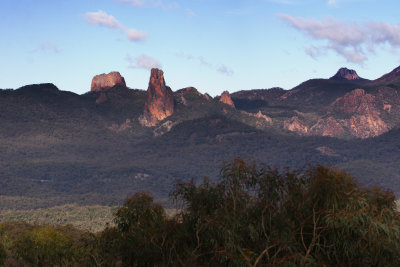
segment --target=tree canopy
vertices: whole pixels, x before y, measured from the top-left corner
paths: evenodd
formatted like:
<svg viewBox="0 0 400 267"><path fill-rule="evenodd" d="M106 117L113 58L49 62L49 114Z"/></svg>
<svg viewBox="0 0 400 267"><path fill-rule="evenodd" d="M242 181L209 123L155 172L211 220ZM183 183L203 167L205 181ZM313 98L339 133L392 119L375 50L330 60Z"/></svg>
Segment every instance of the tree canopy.
<svg viewBox="0 0 400 267"><path fill-rule="evenodd" d="M175 216L167 216L162 206L153 202L153 198L145 193L138 193L126 199L124 203L115 213L115 226L109 226L103 231L95 235L73 231L69 228L35 227L26 230L15 239L9 249L16 259L28 265L59 265L83 264L87 266L310 266L400 266L400 222L393 193L376 187L368 188L360 185L346 172L327 166L311 166L298 170L279 169L238 158L223 166L219 180L213 181L207 178L200 182L194 180L178 182L171 196L177 207Z"/></svg>

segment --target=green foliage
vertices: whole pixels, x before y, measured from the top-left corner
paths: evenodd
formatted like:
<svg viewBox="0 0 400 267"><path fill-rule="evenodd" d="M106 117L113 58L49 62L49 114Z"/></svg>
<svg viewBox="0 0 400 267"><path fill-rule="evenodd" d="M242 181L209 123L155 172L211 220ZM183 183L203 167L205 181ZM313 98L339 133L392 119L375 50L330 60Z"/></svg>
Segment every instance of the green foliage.
<svg viewBox="0 0 400 267"><path fill-rule="evenodd" d="M41 227L33 230L24 235L19 239L15 241L14 245L15 255L23 260L28 266L53 266L57 265L60 266L65 265L73 259L72 240L67 236L57 231L51 227Z"/></svg>
<svg viewBox="0 0 400 267"><path fill-rule="evenodd" d="M264 166L258 167L238 159L223 168L221 183L212 184L207 180L197 187L194 183L179 184L174 195L185 203L186 209L181 213L182 227L186 233L185 239L187 247L180 253L188 255L186 263L212 265L218 264L239 266L246 265L291 266L296 265L333 266L395 266L400 264L398 254L400 250L400 225L399 216L394 207L394 198L392 194L376 188L367 189L357 185L352 177L341 171L320 166L309 168L301 172L281 172Z"/></svg>
<svg viewBox="0 0 400 267"><path fill-rule="evenodd" d="M143 193L138 193L126 199L124 205L118 209L115 215L115 222L120 234L120 247L122 262L127 266L138 266L146 265L151 266L162 263L162 258L163 230L166 220L165 212L162 206L153 203L153 198Z"/></svg>
<svg viewBox="0 0 400 267"><path fill-rule="evenodd" d="M346 172L330 167L316 166L294 171L277 169L238 158L222 167L219 181L212 181L206 177L201 184L193 179L187 182L178 182L171 196L176 205L176 212L168 217L162 206L153 202L153 198L145 193L137 193L126 199L124 203L114 214L114 226L109 225L102 231L95 234L78 230L71 226L44 227L22 223L4 223L4 237L7 241L7 265L50 266L400 266L400 220L393 194L377 187L369 188L361 186ZM0 255L4 262L5 256Z"/></svg>

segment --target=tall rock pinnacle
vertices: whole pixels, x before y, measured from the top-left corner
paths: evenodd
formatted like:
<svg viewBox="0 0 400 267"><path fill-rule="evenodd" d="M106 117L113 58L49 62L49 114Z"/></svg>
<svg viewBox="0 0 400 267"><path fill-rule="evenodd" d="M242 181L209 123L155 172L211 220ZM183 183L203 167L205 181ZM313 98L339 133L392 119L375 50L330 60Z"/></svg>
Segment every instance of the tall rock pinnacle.
<svg viewBox="0 0 400 267"><path fill-rule="evenodd" d="M221 94L220 101L221 102L230 106L234 108L235 108L235 106L228 91L225 91Z"/></svg>
<svg viewBox="0 0 400 267"><path fill-rule="evenodd" d="M359 80L361 79L358 75L355 70L344 68L340 68L336 74L329 79L334 80Z"/></svg>
<svg viewBox="0 0 400 267"><path fill-rule="evenodd" d="M174 108L174 98L172 90L166 86L162 70L155 68L151 69L151 74L148 88L144 111L144 118L147 126L154 126L160 121L173 114Z"/></svg>
<svg viewBox="0 0 400 267"><path fill-rule="evenodd" d="M126 84L124 79L120 74L119 72L111 72L108 74L102 74L94 76L92 80L91 87L91 91L100 91L108 89L116 85L120 85L126 87Z"/></svg>

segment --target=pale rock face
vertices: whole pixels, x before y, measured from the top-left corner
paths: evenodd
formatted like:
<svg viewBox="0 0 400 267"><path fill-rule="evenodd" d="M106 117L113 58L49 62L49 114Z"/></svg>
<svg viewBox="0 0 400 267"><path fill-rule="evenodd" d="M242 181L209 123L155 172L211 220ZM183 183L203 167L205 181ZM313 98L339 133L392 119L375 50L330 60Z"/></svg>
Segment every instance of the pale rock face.
<svg viewBox="0 0 400 267"><path fill-rule="evenodd" d="M272 118L266 115L264 115L259 109L258 113L251 113L241 110L240 112L245 115L250 116L248 117L253 117L258 119L256 122L256 128L260 129L264 129L271 125L273 123Z"/></svg>
<svg viewBox="0 0 400 267"><path fill-rule="evenodd" d="M248 112L241 110L243 111L239 111L243 114L260 119L262 119L269 123L272 123L272 118L268 117L270 116L264 115L261 111L260 109L257 113L252 113Z"/></svg>
<svg viewBox="0 0 400 267"><path fill-rule="evenodd" d="M347 132L355 137L363 139L378 136L388 131L390 127L384 122L380 116L380 111L377 107L377 101L375 96L367 93L362 89L356 89L338 98L329 106L328 111L329 117L319 119L315 124L308 128L306 124L297 117L293 117L284 122L284 128L290 131L298 133L300 135L317 135L335 137L343 137ZM333 117L339 113L346 118L338 119ZM387 105L384 109L390 112L391 106Z"/></svg>
<svg viewBox="0 0 400 267"><path fill-rule="evenodd" d="M388 131L389 129L388 125L380 118L380 112L376 105L376 100L374 95L368 94L362 89L356 89L352 91L334 101L331 107L331 111L340 111L345 113L352 114L351 118L343 122L343 126L347 127L352 135L358 138L368 138L380 135Z"/></svg>
<svg viewBox="0 0 400 267"><path fill-rule="evenodd" d="M221 94L220 101L221 102L230 106L234 108L235 108L235 106L228 91L225 91Z"/></svg>
<svg viewBox="0 0 400 267"><path fill-rule="evenodd" d="M109 89L116 85L120 85L126 87L126 84L124 79L120 74L119 72L111 72L108 74L102 74L94 76L92 80L91 87L91 91L100 91Z"/></svg>
<svg viewBox="0 0 400 267"><path fill-rule="evenodd" d="M362 139L378 136L385 133L389 130L387 125L377 114L373 113L368 113L364 115L359 114L352 116L348 122L348 126L352 135Z"/></svg>
<svg viewBox="0 0 400 267"><path fill-rule="evenodd" d="M328 117L327 119L320 119L316 124L311 127L310 131L312 135L318 135L334 137L338 137L344 135L344 129L342 125L332 117Z"/></svg>
<svg viewBox="0 0 400 267"><path fill-rule="evenodd" d="M147 126L155 126L160 121L172 115L174 111L174 97L171 89L166 86L162 70L154 68L151 71L150 81L147 92L147 96L145 104L144 114L142 120L143 124Z"/></svg>
<svg viewBox="0 0 400 267"><path fill-rule="evenodd" d="M307 135L309 131L308 127L296 116L284 121L284 128L290 131L295 132L300 135Z"/></svg>

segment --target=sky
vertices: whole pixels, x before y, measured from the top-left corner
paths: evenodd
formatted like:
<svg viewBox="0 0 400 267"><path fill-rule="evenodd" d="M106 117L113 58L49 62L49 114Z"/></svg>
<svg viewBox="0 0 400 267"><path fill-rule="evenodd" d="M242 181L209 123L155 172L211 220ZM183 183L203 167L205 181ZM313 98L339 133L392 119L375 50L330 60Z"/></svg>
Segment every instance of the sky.
<svg viewBox="0 0 400 267"><path fill-rule="evenodd" d="M391 0L144 0L0 0L0 88L18 88L24 85L49 82L55 84L59 89L82 94L90 90L92 76L118 70L130 88L147 89L151 67L157 67L163 69L166 82L173 91L190 86L196 87L199 91L213 96L221 94L224 90L233 91L278 87L290 89L304 81L313 78L330 78L341 67L354 68L361 77L375 79L392 70L400 65L400 21L398 1Z"/></svg>

